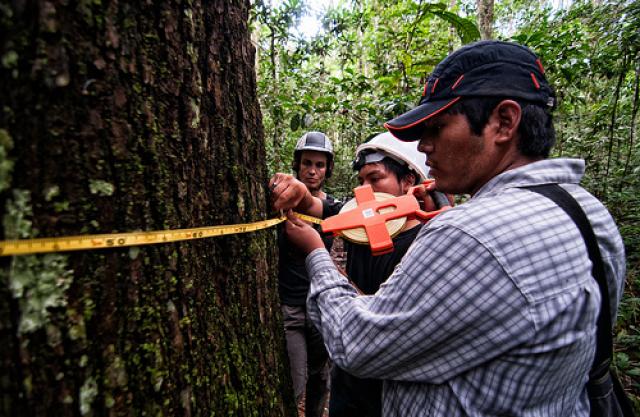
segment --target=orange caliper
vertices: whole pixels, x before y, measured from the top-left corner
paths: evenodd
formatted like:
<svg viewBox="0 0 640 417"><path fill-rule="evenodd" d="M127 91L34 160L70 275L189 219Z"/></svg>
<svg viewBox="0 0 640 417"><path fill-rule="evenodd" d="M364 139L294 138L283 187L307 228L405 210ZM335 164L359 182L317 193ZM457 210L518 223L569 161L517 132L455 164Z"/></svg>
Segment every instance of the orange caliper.
<svg viewBox="0 0 640 417"><path fill-rule="evenodd" d="M451 206L445 206L435 211L428 212L421 210L418 201L412 193L413 187L406 195L385 199L381 201L377 199L370 185L364 185L354 189L357 206L353 209L345 211L324 220L321 224L323 232L332 232L336 234L348 229L364 228L373 256L385 254L393 251L393 242L387 226L387 221L402 218L416 218L420 220L427 220L434 217Z"/></svg>

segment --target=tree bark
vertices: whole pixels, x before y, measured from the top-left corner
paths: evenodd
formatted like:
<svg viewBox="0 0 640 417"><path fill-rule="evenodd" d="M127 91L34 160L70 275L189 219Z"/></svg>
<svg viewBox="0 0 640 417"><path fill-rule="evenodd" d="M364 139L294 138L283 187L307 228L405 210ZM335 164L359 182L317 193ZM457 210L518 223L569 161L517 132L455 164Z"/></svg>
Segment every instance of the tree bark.
<svg viewBox="0 0 640 417"><path fill-rule="evenodd" d="M27 0L0 3L0 98L0 202L4 208L2 234L4 239L183 228L251 222L266 218L267 206L264 138L256 95L254 53L247 26L249 1L156 1L152 2ZM0 258L0 416L127 416L132 415L195 416L294 416L295 408L287 367L277 295L274 230L152 246Z"/></svg>
<svg viewBox="0 0 640 417"><path fill-rule="evenodd" d="M477 13L478 24L480 31L482 40L492 39L493 26L493 22L494 16L493 17L494 4L494 0L476 0L477 8Z"/></svg>

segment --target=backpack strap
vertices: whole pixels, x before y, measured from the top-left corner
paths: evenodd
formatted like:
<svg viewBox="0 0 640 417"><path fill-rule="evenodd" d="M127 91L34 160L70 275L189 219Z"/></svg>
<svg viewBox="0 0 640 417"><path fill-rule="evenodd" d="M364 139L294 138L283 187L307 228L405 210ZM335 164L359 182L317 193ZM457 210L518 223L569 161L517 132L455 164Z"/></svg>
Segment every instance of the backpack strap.
<svg viewBox="0 0 640 417"><path fill-rule="evenodd" d="M597 324L597 342L596 353L590 375L590 380L596 379L608 372L612 356L612 336L611 313L608 286L605 274L604 265L594 232L585 213L572 195L557 184L545 184L532 186L521 187L542 195L553 201L569 215L578 228L587 246L589 257L592 263L592 274L598 284L601 295L601 308Z"/></svg>

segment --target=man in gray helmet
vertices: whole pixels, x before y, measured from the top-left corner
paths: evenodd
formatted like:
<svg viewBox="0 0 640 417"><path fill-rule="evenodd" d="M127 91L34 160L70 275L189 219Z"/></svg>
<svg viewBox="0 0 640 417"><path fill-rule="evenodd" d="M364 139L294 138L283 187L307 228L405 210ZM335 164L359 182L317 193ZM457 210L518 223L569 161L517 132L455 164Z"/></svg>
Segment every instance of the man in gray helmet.
<svg viewBox="0 0 640 417"><path fill-rule="evenodd" d="M321 336L308 317L305 304L309 288L309 280L304 263L304 256L288 240L285 234L280 229L278 234L279 252L279 292L292 379L299 413L308 417L321 417L328 392L328 356ZM333 168L333 148L330 140L324 133L312 131L304 134L296 144L292 166L297 178L314 197L332 202L333 198L323 191L323 186L327 178L331 176ZM322 236L325 248L330 249L332 242L332 236Z"/></svg>
<svg viewBox="0 0 640 417"><path fill-rule="evenodd" d="M312 194L317 197L324 199L326 194L322 191L325 181L331 177L333 169L333 160L334 156L332 143L324 133L312 131L305 134L298 140L294 152L294 159L292 165L292 169L296 172L298 180L302 181Z"/></svg>

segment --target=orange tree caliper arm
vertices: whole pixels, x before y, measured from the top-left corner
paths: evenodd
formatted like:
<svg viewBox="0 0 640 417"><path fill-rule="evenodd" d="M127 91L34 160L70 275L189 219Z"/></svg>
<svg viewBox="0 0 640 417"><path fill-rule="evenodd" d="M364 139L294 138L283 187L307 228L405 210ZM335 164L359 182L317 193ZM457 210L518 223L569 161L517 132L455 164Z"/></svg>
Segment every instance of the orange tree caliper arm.
<svg viewBox="0 0 640 417"><path fill-rule="evenodd" d="M323 232L332 232L337 235L340 231L360 227L364 228L372 251L373 256L385 254L393 251L393 243L386 225L386 221L404 217L428 220L450 207L446 206L432 212L421 211L418 201L412 193L381 201L377 201L370 185L365 185L354 189L357 204L356 208L325 219L321 224ZM384 208L393 210L382 212Z"/></svg>

